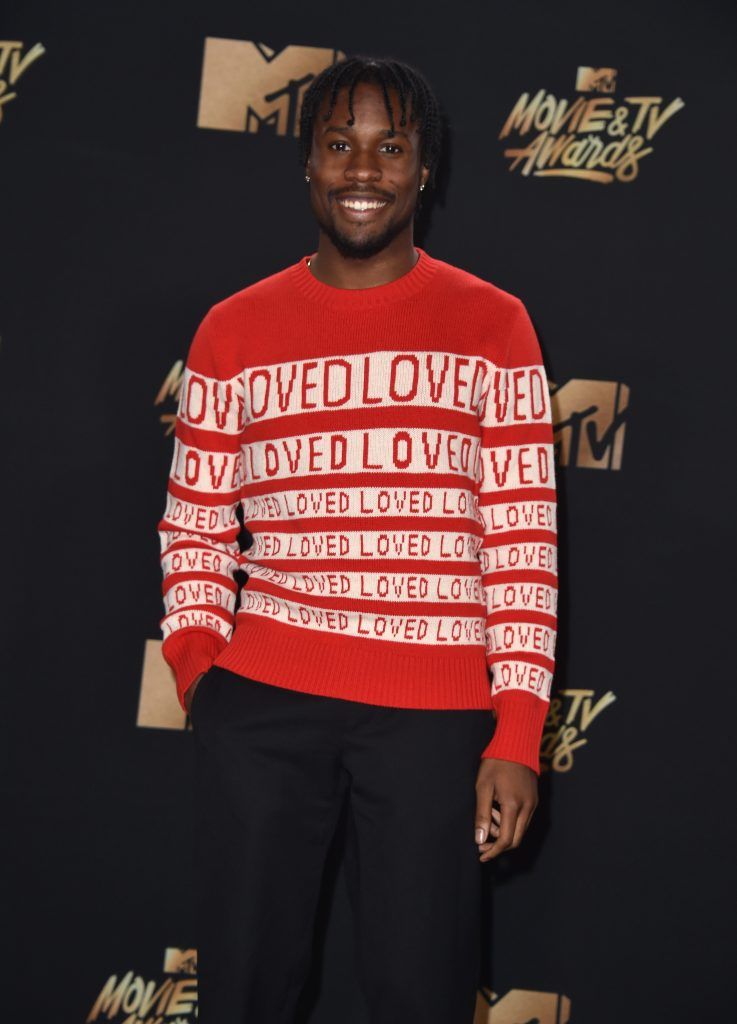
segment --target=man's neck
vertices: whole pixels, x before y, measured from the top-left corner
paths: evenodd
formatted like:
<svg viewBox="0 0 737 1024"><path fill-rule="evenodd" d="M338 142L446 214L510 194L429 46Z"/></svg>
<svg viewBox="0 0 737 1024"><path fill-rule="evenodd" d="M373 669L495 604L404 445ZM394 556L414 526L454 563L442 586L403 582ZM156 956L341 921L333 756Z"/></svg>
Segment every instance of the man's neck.
<svg viewBox="0 0 737 1024"><path fill-rule="evenodd" d="M400 246L390 245L374 256L366 259L350 258L343 256L328 239L321 239L318 251L309 263L311 273L320 281L334 287L349 289L370 288L389 283L409 272L417 262L419 254L411 238Z"/></svg>

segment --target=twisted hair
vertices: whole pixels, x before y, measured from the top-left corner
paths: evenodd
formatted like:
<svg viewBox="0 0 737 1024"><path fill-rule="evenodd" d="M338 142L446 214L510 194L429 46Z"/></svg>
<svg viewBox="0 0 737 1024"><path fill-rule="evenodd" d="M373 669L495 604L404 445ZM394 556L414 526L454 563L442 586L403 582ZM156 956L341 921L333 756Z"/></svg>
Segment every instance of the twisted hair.
<svg viewBox="0 0 737 1024"><path fill-rule="evenodd" d="M328 120L333 112L339 89L348 88L349 125L354 124L353 101L354 88L358 82L373 81L381 86L392 132L395 131L394 116L388 92L390 86L398 92L401 111L400 126L407 126L408 120L418 122L421 139L420 159L429 170L428 183L433 186L443 143L443 116L437 99L431 87L421 72L407 63L394 59L356 55L330 65L315 77L305 92L300 112L299 157L301 165L305 166L310 153L313 136L313 123L325 94L329 92L329 106L322 120Z"/></svg>

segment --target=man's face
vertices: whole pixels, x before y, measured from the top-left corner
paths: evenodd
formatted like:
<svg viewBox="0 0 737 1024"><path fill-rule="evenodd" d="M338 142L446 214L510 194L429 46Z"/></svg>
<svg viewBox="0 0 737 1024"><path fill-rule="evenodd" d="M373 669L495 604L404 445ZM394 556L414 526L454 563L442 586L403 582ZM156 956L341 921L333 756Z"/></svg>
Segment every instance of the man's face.
<svg viewBox="0 0 737 1024"><path fill-rule="evenodd" d="M381 251L403 231L411 231L420 185L427 180L430 171L420 163L421 139L417 124L413 123L400 127L401 108L396 90L388 88L396 132L393 136L381 86L372 82L358 82L353 97L354 124L348 127L348 88L339 91L331 119L326 123L322 118L328 107L329 97L325 96L314 120L312 147L306 170L310 177L311 207L320 227L344 257L367 258Z"/></svg>

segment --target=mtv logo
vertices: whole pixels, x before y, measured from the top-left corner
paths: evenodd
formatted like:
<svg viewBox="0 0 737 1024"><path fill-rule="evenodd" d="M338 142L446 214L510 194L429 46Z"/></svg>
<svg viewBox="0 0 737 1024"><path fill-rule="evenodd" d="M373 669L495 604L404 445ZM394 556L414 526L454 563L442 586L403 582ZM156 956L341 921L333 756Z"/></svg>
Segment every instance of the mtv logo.
<svg viewBox="0 0 737 1024"><path fill-rule="evenodd" d="M577 91L588 92L612 93L615 91L617 70L613 68L598 68L578 66L575 87Z"/></svg>
<svg viewBox="0 0 737 1024"><path fill-rule="evenodd" d="M477 995L477 1002L473 1024L569 1024L571 1012L571 1001L567 996L555 993L527 990L511 989L502 997L483 985Z"/></svg>
<svg viewBox="0 0 737 1024"><path fill-rule="evenodd" d="M162 639L146 639L144 646L143 668L141 676L136 725L140 728L153 728L179 730L184 730L189 727L189 718L180 706L176 691L176 683L171 669L164 659L162 652Z"/></svg>
<svg viewBox="0 0 737 1024"><path fill-rule="evenodd" d="M278 53L264 44L251 41L207 37L205 41L197 123L198 127L230 131L258 133L264 131L281 136L298 134L301 103L305 90L316 75L345 56L342 51L317 47L289 45Z"/></svg>
<svg viewBox="0 0 737 1024"><path fill-rule="evenodd" d="M197 951L194 949L181 949L174 947L167 947L164 952L163 972L169 974L177 974L196 975L197 971Z"/></svg>
<svg viewBox="0 0 737 1024"><path fill-rule="evenodd" d="M168 401L170 402L170 409L159 416L160 422L166 426L165 436L169 435L175 431L178 405L180 400L184 373L184 361L180 359L175 361L163 382L154 400L154 405L160 405Z"/></svg>
<svg viewBox="0 0 737 1024"><path fill-rule="evenodd" d="M610 470L621 470L630 388L619 381L572 379L559 388L550 380L551 400L558 461L561 466Z"/></svg>

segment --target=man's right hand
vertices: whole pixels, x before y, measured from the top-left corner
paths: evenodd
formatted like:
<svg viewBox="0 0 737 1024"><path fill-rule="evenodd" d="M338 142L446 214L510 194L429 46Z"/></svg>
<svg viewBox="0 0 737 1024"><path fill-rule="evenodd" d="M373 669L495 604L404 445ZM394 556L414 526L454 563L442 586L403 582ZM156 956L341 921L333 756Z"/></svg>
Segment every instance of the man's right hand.
<svg viewBox="0 0 737 1024"><path fill-rule="evenodd" d="M200 673L195 679L185 693L184 698L188 715L191 715L191 708L192 702L196 688L205 673Z"/></svg>

